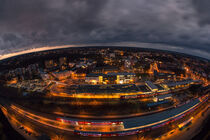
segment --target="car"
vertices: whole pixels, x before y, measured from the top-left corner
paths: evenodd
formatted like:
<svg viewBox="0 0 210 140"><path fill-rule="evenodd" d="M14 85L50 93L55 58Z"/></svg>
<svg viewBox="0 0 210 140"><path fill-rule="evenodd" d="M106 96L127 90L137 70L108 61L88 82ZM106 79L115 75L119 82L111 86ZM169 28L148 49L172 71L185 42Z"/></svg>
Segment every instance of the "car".
<svg viewBox="0 0 210 140"><path fill-rule="evenodd" d="M22 126L20 126L19 129L24 129L24 127Z"/></svg>
<svg viewBox="0 0 210 140"><path fill-rule="evenodd" d="M175 132L173 131L171 132L169 133L172 134Z"/></svg>

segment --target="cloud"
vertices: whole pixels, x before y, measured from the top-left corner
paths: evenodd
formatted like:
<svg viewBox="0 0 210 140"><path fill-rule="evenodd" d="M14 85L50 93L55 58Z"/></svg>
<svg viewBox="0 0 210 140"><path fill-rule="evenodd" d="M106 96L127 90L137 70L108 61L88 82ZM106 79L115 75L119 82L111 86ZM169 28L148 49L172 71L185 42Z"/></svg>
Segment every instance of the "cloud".
<svg viewBox="0 0 210 140"><path fill-rule="evenodd" d="M203 25L210 24L210 15L209 17L210 11L210 1L208 0L194 0L192 1L193 3L194 8L195 6L195 10L196 10L198 15L197 15L199 19L201 25Z"/></svg>
<svg viewBox="0 0 210 140"><path fill-rule="evenodd" d="M206 0L140 0L77 0L8 0L0 0L0 50L11 49L28 48L32 46L59 45L72 44L105 43L111 43L127 41L128 42L142 42L167 44L173 46L183 46L188 49L198 49L198 50L210 52L210 39L209 41L210 33L209 6L210 2Z"/></svg>

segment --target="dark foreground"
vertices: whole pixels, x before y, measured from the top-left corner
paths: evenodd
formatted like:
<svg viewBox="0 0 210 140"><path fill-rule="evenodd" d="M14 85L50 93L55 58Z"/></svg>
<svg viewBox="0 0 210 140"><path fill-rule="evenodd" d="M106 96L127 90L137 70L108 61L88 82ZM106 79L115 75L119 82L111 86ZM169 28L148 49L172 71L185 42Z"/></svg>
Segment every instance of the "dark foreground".
<svg viewBox="0 0 210 140"><path fill-rule="evenodd" d="M7 119L4 115L0 109L0 140L24 140L24 138L17 132L13 129Z"/></svg>
<svg viewBox="0 0 210 140"><path fill-rule="evenodd" d="M209 115L205 121L205 123L200 133L193 138L192 140L209 140L210 138L210 117Z"/></svg>

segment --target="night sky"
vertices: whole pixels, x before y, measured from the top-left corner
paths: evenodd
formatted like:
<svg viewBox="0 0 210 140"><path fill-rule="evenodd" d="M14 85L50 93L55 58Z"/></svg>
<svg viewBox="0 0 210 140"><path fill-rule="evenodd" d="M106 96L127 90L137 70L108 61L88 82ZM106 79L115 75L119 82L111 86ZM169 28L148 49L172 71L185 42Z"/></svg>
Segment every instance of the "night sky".
<svg viewBox="0 0 210 140"><path fill-rule="evenodd" d="M102 44L107 43L112 44L116 43L121 44L125 42L134 46L141 46L142 42L154 48L161 49L162 45L153 45L153 43L164 44L169 51L177 48L183 52L199 55L210 59L210 0L0 0L0 54L6 53L23 48L39 47L49 45L81 44L98 43Z"/></svg>

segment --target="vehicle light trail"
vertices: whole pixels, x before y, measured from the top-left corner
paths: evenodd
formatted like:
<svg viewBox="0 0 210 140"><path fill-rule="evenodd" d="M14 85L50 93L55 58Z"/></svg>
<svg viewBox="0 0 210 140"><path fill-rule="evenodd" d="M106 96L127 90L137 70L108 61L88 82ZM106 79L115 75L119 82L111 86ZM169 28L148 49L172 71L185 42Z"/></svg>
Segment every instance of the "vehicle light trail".
<svg viewBox="0 0 210 140"><path fill-rule="evenodd" d="M57 123L59 122L52 120L42 117L32 114L25 111L22 111L22 110L18 108L13 105L12 104L11 108L20 114L27 117L32 120L48 126L56 128L67 131L69 131L73 132L74 130L67 128L61 127L57 125L53 125L45 122L43 121L41 121L32 117L30 115L34 116L36 116L38 118L42 119L52 122L59 124ZM31 114L29 115L27 114ZM20 111L17 111L18 110Z"/></svg>
<svg viewBox="0 0 210 140"><path fill-rule="evenodd" d="M44 125L50 126L56 128L63 130L70 131L74 131L75 128L76 131L76 126L86 128L84 129L89 129L91 128L91 124L90 127L85 127L85 126L78 123L72 124L74 125L70 124L74 127L74 129L65 128L63 127L67 126L65 127L70 126L69 124L65 123L59 122L55 120L50 119L33 114L23 110L18 107L14 106L16 105L11 105L11 108L18 113L40 123ZM148 127L153 126L157 124L160 124L166 122L179 116L184 114L192 109L196 108L201 102L198 103L186 110L178 114L166 119L153 123L145 125L139 126L140 127L127 128L126 130L124 127L122 131L125 131L139 129ZM107 128L108 127L104 125L100 130ZM110 132L115 132L118 130L113 130ZM112 128L112 125L110 125L110 128ZM64 126L59 126L62 125ZM93 125L92 128L93 130Z"/></svg>

